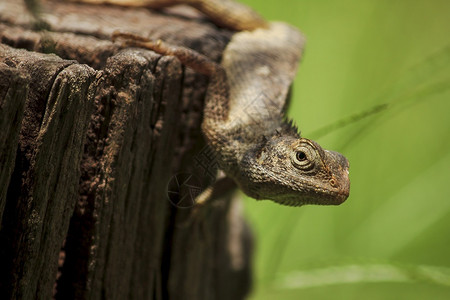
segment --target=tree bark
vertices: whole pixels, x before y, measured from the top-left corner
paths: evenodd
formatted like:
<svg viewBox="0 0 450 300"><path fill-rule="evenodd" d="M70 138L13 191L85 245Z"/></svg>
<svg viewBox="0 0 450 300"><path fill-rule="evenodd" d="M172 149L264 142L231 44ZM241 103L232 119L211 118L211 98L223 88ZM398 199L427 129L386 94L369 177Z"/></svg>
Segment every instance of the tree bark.
<svg viewBox="0 0 450 300"><path fill-rule="evenodd" d="M179 201L200 191L214 180L215 169L202 163L205 146L200 130L203 102L208 78L185 68L174 57L163 57L153 52L140 49L121 49L109 39L114 30L128 31L189 47L217 61L232 35L230 31L216 27L190 8L177 7L157 12L144 9L62 3L49 3L44 8L44 19L51 26L49 31L34 31L31 19L20 2L7 0L0 3L0 263L0 299L47 299L51 297L62 299L237 299L244 298L251 285L250 267L252 242L251 233L241 214L239 202L226 196L194 216L192 207ZM172 194L173 182L188 178L190 184Z"/></svg>

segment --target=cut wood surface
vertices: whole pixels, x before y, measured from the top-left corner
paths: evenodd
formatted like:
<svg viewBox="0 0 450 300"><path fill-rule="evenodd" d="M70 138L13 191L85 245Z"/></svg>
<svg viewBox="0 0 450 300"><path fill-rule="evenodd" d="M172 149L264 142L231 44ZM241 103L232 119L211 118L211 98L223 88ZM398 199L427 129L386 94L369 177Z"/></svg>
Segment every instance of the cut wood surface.
<svg viewBox="0 0 450 300"><path fill-rule="evenodd" d="M19 0L1 0L0 9L0 267L0 299L71 299L242 299L251 286L250 268L252 239L247 225L242 217L239 201L223 198L194 218L191 207L174 206L168 196L168 185L179 176L191 175L200 191L215 179L197 162L205 146L200 129L203 104L208 78L185 68L174 57L163 57L153 52L140 49L121 49L109 39L114 29L132 32L192 48L219 62L222 52L233 33L215 26L204 17L188 7L176 7L157 12L144 9L56 2L45 3L43 18L51 26L48 31L33 31L33 21Z"/></svg>

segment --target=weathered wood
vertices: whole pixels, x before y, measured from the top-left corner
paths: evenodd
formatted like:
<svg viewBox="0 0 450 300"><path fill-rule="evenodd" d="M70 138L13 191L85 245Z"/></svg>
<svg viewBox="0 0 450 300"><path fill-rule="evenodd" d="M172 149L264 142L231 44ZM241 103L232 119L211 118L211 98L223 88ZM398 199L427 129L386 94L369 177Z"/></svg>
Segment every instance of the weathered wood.
<svg viewBox="0 0 450 300"><path fill-rule="evenodd" d="M84 138L93 100L88 94L95 77L95 71L84 65L79 65L72 61L64 60L54 55L47 55L15 49L0 45L0 59L30 76L29 91L22 118L14 170L8 184L6 203L3 214L0 241L2 245L0 259L2 288L10 298L33 298L39 286L47 289L46 297L50 297L57 265L56 258L61 247L77 195L79 172L78 164L81 157Z"/></svg>
<svg viewBox="0 0 450 300"><path fill-rule="evenodd" d="M0 166L0 228L4 208L6 201L6 193L9 180L13 170L20 128L25 100L28 92L28 87L30 79L25 73L4 63L0 63L0 76L3 80L0 81Z"/></svg>
<svg viewBox="0 0 450 300"><path fill-rule="evenodd" d="M239 202L222 199L199 218L191 220L191 210L177 208L168 201L168 183L178 172L186 172L198 178L199 187L214 180L196 165L196 159L204 145L200 130L203 101L208 79L182 67L176 59L137 49L120 49L108 40L110 35L116 29L134 32L190 47L218 61L232 33L214 26L187 8L175 8L156 13L148 10L61 3L53 3L46 8L45 18L52 30L41 32L33 31L23 5L13 0L0 2L0 41L14 48L0 45L0 130L12 132L0 137L0 142L7 141L1 151L0 192L0 214L5 206L0 232L1 259L0 280L0 297L48 298L53 294L55 298L160 299L237 299L244 297L250 286L251 235L239 209Z"/></svg>

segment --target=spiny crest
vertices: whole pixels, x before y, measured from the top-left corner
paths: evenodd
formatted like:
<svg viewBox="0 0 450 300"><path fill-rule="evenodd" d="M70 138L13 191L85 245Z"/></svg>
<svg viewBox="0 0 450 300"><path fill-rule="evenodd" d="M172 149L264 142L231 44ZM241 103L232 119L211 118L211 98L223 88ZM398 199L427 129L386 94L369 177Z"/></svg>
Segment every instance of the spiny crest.
<svg viewBox="0 0 450 300"><path fill-rule="evenodd" d="M300 137L300 133L296 124L295 121L286 117L283 119L282 128L282 132L285 134L289 135L296 136Z"/></svg>

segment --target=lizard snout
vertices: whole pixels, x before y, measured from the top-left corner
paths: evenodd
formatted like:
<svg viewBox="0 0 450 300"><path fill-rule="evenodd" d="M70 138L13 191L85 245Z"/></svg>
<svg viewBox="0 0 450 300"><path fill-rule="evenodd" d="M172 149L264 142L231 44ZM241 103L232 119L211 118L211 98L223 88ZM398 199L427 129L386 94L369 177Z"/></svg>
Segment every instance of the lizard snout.
<svg viewBox="0 0 450 300"><path fill-rule="evenodd" d="M349 163L346 157L339 153L334 151L325 150L326 161L326 165L329 166L331 174L330 185L333 189L336 194L336 204L339 204L343 202L348 198L350 190L349 167Z"/></svg>

